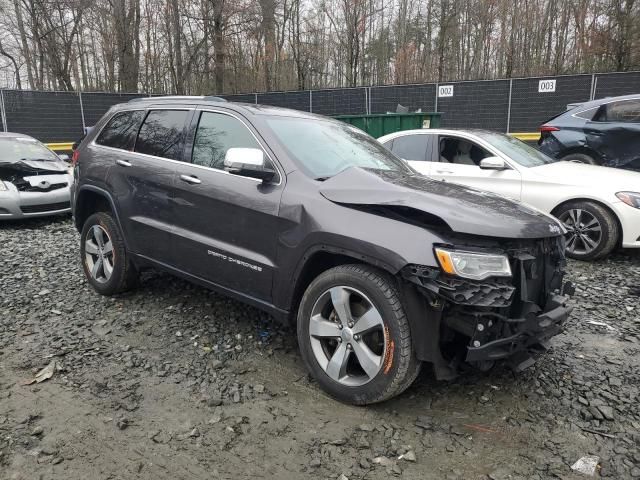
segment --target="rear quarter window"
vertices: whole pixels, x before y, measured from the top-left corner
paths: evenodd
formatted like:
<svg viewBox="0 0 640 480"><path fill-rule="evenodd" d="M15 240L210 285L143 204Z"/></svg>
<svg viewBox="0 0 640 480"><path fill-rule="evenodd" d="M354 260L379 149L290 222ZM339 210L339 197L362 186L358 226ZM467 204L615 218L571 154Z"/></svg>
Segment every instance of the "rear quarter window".
<svg viewBox="0 0 640 480"><path fill-rule="evenodd" d="M109 147L127 150L132 150L135 144L137 132L143 120L145 111L127 111L118 113L111 118L96 139L96 144Z"/></svg>
<svg viewBox="0 0 640 480"><path fill-rule="evenodd" d="M588 120L592 120L597 111L598 111L599 107L594 107L587 110L584 110L577 113L573 114L573 116L584 119Z"/></svg>
<svg viewBox="0 0 640 480"><path fill-rule="evenodd" d="M426 134L416 134L414 135L405 135L397 137L393 140L392 151L395 155L405 160L416 161L425 161L426 159L427 146L429 140Z"/></svg>

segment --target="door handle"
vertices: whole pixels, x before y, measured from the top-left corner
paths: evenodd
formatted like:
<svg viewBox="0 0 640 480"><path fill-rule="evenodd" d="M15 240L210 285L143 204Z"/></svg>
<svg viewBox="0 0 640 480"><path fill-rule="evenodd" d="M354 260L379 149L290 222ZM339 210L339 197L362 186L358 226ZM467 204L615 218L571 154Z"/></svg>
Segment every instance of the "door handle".
<svg viewBox="0 0 640 480"><path fill-rule="evenodd" d="M190 184L201 184L201 180L194 176L184 175L180 175L180 178L181 180Z"/></svg>
<svg viewBox="0 0 640 480"><path fill-rule="evenodd" d="M452 174L453 172L454 171L446 170L436 170L436 173L443 174Z"/></svg>
<svg viewBox="0 0 640 480"><path fill-rule="evenodd" d="M130 162L123 160L120 159L116 161L116 164L123 167L131 167L132 165Z"/></svg>

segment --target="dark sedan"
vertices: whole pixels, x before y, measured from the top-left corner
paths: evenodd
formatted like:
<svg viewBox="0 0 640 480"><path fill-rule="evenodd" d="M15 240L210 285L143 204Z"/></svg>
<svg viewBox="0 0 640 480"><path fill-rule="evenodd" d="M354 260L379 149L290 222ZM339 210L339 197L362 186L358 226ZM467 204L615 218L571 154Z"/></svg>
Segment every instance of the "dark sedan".
<svg viewBox="0 0 640 480"><path fill-rule="evenodd" d="M552 118L540 127L541 135L539 142L540 150L552 157L564 160L636 170L640 170L640 94L601 99L584 103Z"/></svg>

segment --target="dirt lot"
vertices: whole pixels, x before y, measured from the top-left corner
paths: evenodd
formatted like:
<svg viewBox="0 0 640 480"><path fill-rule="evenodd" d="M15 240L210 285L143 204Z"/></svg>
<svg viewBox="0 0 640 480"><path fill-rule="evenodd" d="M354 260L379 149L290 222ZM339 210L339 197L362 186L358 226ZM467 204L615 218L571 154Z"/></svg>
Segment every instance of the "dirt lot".
<svg viewBox="0 0 640 480"><path fill-rule="evenodd" d="M398 476L404 479L509 479L586 478L569 467L584 455L600 456L599 476L619 479L640 477L640 255L620 254L597 264L570 263L571 278L578 283L576 308L565 333L555 338L553 350L529 371L516 376L500 366L487 373L467 373L455 381L438 383L427 368L412 388L397 399L370 408L347 407L328 398L309 380L298 356L294 331L278 326L261 312L163 274L146 273L138 290L116 298L103 298L87 286L78 261L78 237L69 219L0 224L0 479L167 479L318 478L379 479ZM24 385L49 364L54 375L44 382Z"/></svg>

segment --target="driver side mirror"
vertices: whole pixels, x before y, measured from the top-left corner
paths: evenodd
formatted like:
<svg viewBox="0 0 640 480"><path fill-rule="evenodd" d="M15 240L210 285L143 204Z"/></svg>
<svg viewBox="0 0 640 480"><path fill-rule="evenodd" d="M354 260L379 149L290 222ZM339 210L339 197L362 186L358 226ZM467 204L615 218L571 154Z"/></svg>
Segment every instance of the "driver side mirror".
<svg viewBox="0 0 640 480"><path fill-rule="evenodd" d="M276 176L276 172L266 160L262 150L255 148L229 148L226 153L224 161L224 170L228 172L236 175L259 179L265 181L270 181Z"/></svg>
<svg viewBox="0 0 640 480"><path fill-rule="evenodd" d="M481 160L479 165L481 169L490 170L504 170L509 169L509 167L504 160L495 156L491 156L493 157L488 157Z"/></svg>
<svg viewBox="0 0 640 480"><path fill-rule="evenodd" d="M66 162L70 162L70 158L69 155L65 154L59 154L57 155L59 159Z"/></svg>

